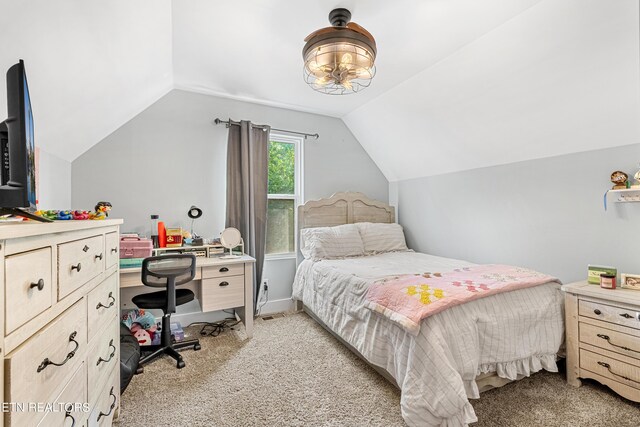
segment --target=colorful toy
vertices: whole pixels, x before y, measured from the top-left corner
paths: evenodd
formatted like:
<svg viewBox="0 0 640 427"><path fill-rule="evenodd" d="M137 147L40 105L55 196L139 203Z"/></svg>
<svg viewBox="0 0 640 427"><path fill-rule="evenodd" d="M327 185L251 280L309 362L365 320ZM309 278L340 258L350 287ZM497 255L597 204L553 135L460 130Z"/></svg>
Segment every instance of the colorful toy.
<svg viewBox="0 0 640 427"><path fill-rule="evenodd" d="M37 215L51 220L55 220L57 219L58 211L56 210L39 210L34 213Z"/></svg>
<svg viewBox="0 0 640 427"><path fill-rule="evenodd" d="M60 220L72 220L73 218L71 211L67 210L63 211L59 211L55 219Z"/></svg>
<svg viewBox="0 0 640 427"><path fill-rule="evenodd" d="M141 328L134 333L134 337L138 340L139 345L143 346L147 345L151 345L152 341L152 338L150 333L144 329Z"/></svg>
<svg viewBox="0 0 640 427"><path fill-rule="evenodd" d="M75 220L85 220L89 219L90 213L89 211L76 210L72 212L73 218Z"/></svg>
<svg viewBox="0 0 640 427"><path fill-rule="evenodd" d="M89 214L89 219L94 220L103 220L107 218L108 214L112 207L111 203L107 202L98 202L96 206L95 207L95 212Z"/></svg>

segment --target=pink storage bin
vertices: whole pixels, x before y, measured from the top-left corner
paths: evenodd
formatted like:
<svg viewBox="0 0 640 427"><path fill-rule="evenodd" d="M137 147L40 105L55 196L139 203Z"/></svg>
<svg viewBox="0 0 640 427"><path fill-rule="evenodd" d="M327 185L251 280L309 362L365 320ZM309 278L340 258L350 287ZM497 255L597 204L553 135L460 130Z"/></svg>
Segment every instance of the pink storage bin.
<svg viewBox="0 0 640 427"><path fill-rule="evenodd" d="M120 238L120 258L143 258L150 257L152 254L153 245L151 239L142 238L133 236L125 236Z"/></svg>

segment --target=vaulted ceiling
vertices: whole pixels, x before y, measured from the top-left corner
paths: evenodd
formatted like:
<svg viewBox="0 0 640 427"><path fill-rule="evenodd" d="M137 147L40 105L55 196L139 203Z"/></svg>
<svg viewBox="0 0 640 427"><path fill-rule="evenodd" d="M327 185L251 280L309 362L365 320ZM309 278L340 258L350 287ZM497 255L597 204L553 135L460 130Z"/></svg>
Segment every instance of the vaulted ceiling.
<svg viewBox="0 0 640 427"><path fill-rule="evenodd" d="M640 107L638 0L382 0L242 0L221 2L206 0L113 0L106 2L32 0L28 2L3 0L0 18L0 70L5 70L19 58L25 59L34 109L37 142L43 149L71 161L173 88L189 90L333 116L342 118L390 181L636 142L640 133L637 120ZM350 96L324 96L308 88L302 78L302 40L314 30L328 25L327 12L336 7L348 7L354 20L375 35L378 46L377 74L370 88ZM6 116L6 106L0 101L0 117ZM0 84L0 99L4 99L4 84Z"/></svg>

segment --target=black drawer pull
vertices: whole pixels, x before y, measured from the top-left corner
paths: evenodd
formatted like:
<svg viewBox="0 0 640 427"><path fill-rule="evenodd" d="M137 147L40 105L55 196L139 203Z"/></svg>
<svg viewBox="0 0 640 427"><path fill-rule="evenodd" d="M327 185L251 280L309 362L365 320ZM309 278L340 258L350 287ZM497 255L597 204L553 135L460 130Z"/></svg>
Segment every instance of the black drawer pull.
<svg viewBox="0 0 640 427"><path fill-rule="evenodd" d="M116 253L118 252L118 248L116 247L115 247L111 249L111 253Z"/></svg>
<svg viewBox="0 0 640 427"><path fill-rule="evenodd" d="M86 245L85 245L82 250L86 253L90 248Z"/></svg>
<svg viewBox="0 0 640 427"><path fill-rule="evenodd" d="M113 401L111 405L110 406L108 413L104 413L101 411L98 416L97 421L99 422L102 417L105 416L110 416L114 409L116 405L117 399L114 393L113 392L113 387L112 385L110 392L110 396L113 397Z"/></svg>
<svg viewBox="0 0 640 427"><path fill-rule="evenodd" d="M626 318L626 319L630 319L634 317L633 316L628 314L629 313L624 313L620 314L620 316Z"/></svg>
<svg viewBox="0 0 640 427"><path fill-rule="evenodd" d="M598 309L594 309L594 313L597 315L600 315L601 313L602 312Z"/></svg>
<svg viewBox="0 0 640 427"><path fill-rule="evenodd" d="M105 305L100 302L96 305L96 309L105 308L109 308L113 306L114 305L116 300L115 299L112 292L111 291L108 295L108 301L109 299L108 305Z"/></svg>
<svg viewBox="0 0 640 427"><path fill-rule="evenodd" d="M45 358L37 368L37 372L39 373L44 370L47 366L51 365L56 366L62 366L75 356L75 354L79 347L79 343L75 339L77 332L75 331L69 335L69 342L73 342L75 344L75 348L70 352L68 353L66 357L63 361L59 363L53 362L49 359Z"/></svg>
<svg viewBox="0 0 640 427"><path fill-rule="evenodd" d="M622 378L628 381L640 384L640 381L637 381L622 375L616 373L612 371L611 367L608 363L604 362L598 361L598 365L602 366L608 370L611 374L617 377Z"/></svg>
<svg viewBox="0 0 640 427"><path fill-rule="evenodd" d="M633 352L640 353L640 351L636 350L623 346L618 345L611 342L610 337L607 335L601 334L597 334L597 338L598 337L607 341L610 345L624 350Z"/></svg>
<svg viewBox="0 0 640 427"><path fill-rule="evenodd" d="M99 366L101 362L102 364L103 362L107 363L112 360L116 352L116 348L113 344L113 339L111 339L109 343L109 347L113 349L108 357L108 359L104 359L101 357L99 357L98 362L97 360L96 366Z"/></svg>
<svg viewBox="0 0 640 427"><path fill-rule="evenodd" d="M37 288L38 291L42 291L44 287L45 283L43 279L39 279L37 283L31 283L30 285L30 289Z"/></svg>
<svg viewBox="0 0 640 427"><path fill-rule="evenodd" d="M229 285L229 283L225 281L222 282L218 285L221 287L225 287Z"/></svg>
<svg viewBox="0 0 640 427"><path fill-rule="evenodd" d="M66 418L70 418L72 422L71 426L69 427L74 427L76 423L76 422L75 418L71 415L71 411L73 407L73 405L69 403L68 408L65 413L65 421L66 419Z"/></svg>
<svg viewBox="0 0 640 427"><path fill-rule="evenodd" d="M224 273L224 272L228 272L229 270L229 268L225 267L223 267L219 269L219 272Z"/></svg>
<svg viewBox="0 0 640 427"><path fill-rule="evenodd" d="M103 255L101 252L99 255L95 255L95 258L93 259L97 259L102 260L103 256Z"/></svg>
<svg viewBox="0 0 640 427"><path fill-rule="evenodd" d="M76 272L80 272L81 270L81 263L76 264L78 265L72 265L71 267L71 271L76 270L78 271Z"/></svg>

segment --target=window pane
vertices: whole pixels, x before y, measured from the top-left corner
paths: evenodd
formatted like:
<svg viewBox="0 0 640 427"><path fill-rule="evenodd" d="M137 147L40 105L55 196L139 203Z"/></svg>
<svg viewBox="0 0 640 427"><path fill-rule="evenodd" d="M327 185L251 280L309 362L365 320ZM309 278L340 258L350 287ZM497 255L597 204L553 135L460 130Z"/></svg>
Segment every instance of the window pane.
<svg viewBox="0 0 640 427"><path fill-rule="evenodd" d="M266 254L285 253L292 253L295 251L294 238L295 234L294 225L294 200L288 199L270 199L268 202L267 212L266 241Z"/></svg>
<svg viewBox="0 0 640 427"><path fill-rule="evenodd" d="M274 141L269 141L269 148L268 185L268 190L269 194L295 194L295 145L292 143L286 143Z"/></svg>

